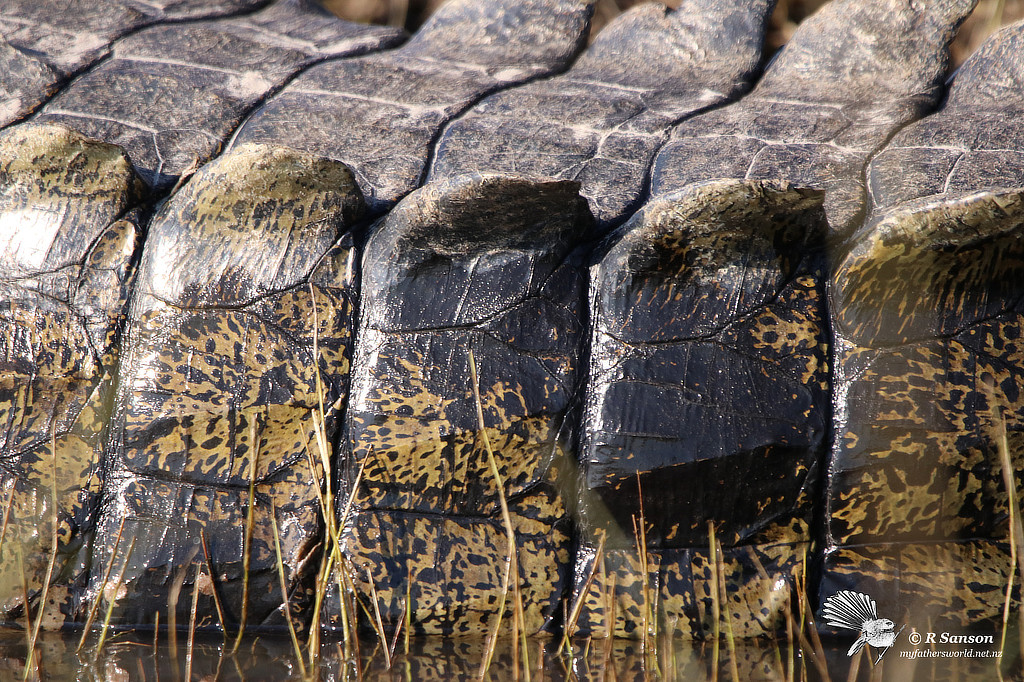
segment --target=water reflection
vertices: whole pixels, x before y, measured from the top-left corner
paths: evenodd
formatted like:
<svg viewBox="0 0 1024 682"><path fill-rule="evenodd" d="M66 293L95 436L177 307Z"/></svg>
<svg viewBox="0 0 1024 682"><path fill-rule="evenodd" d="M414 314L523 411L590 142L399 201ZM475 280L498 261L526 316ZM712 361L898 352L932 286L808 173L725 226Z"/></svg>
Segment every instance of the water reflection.
<svg viewBox="0 0 1024 682"><path fill-rule="evenodd" d="M717 676L714 667L715 654L712 645L676 641L673 647L663 643L645 654L640 642L624 640L582 640L575 642L571 656L558 651L558 640L528 640L529 673L524 669L520 650L517 666L511 639L503 639L496 645L490 667L482 679L479 673L488 647L484 639L413 638L408 645L399 637L389 664L383 648L373 640L361 640L357 654L346 656L339 642L325 642L309 678L326 682L424 682L528 679L532 682L610 682L732 680L845 680L910 682L916 680L999 680L995 659L906 659L892 651L875 667L864 657L852 663L858 668L852 677L845 642L825 642L825 673L814 662L786 644L759 640L736 643L734 656L724 641L718 651ZM93 682L149 681L153 682L263 680L302 680L290 640L282 635L246 636L235 655L220 635L196 633L190 657L185 632L173 647L165 631L154 642L152 633L131 632L112 635L98 654L94 635L78 653L79 633L42 633L37 646L38 670L27 679ZM0 630L0 682L25 679L26 637L23 631ZM1010 672L1008 662L1017 645L1008 643L1002 679L1021 679L1019 667Z"/></svg>

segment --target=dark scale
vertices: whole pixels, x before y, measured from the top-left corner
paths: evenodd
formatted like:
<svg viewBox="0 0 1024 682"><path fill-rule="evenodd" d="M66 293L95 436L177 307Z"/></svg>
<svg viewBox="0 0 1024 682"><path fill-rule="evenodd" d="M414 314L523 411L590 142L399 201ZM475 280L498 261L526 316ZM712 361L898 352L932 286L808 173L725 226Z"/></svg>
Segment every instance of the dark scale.
<svg viewBox="0 0 1024 682"><path fill-rule="evenodd" d="M958 71L941 110L900 131L874 159L866 172L874 210L838 257L831 287L836 351L836 438L829 467L823 597L845 588L877 585L873 594L887 614L913 611L958 626L986 618L1001 618L1011 563L1007 533L1008 503L1001 452L1003 435L1018 496L1024 431L1024 407L1019 388L1024 379L1024 348L1019 341L1024 313L1024 198L1019 187L1024 179L1024 141L1018 124L1024 68L1024 26L1016 24L993 35Z"/></svg>
<svg viewBox="0 0 1024 682"><path fill-rule="evenodd" d="M305 605L302 563L323 536L318 490L326 483L309 466L320 459L312 422L318 418L317 369L323 383L327 439L331 441L347 388L356 291L349 230L364 208L350 171L340 164L283 149L244 146L206 166L152 218L131 306L110 450L109 474L95 542L94 563L104 566L112 559L122 521L127 536L137 538L125 578L132 587L130 595L117 603L119 622L150 625L158 610L164 611L174 581L186 570L189 586L196 580L194 560L208 553L228 615L236 623L240 617L243 586L243 552L248 506L255 503L249 576L249 626L282 625L272 523L281 528L283 564L296 609ZM205 617L216 618L212 595L204 594L199 607ZM297 305L316 309L316 314L283 320ZM270 368L256 358L270 350L276 359ZM188 618L189 603L179 602L179 623ZM308 207L299 219L291 208L295 201ZM220 278L229 276L233 286L223 287ZM250 481L254 484L255 500L248 499ZM249 210L254 200L263 207L259 212Z"/></svg>
<svg viewBox="0 0 1024 682"><path fill-rule="evenodd" d="M366 599L376 591L386 626L397 626L408 608L412 627L419 633L485 635L496 625L496 602L503 589L503 570L510 551L517 552L526 632L550 629L569 579L571 527L562 491L572 459L567 448L574 386L579 376L585 295L583 263L573 249L592 221L574 182L534 182L487 176L435 184L409 195L374 232L366 247L359 338L354 365L343 455L349 487L362 471L342 533L342 549L352 568L357 591ZM509 549L499 497L506 499L518 546ZM341 624L337 598L327 604L326 625L333 628ZM475 365L483 424L477 414L470 359ZM508 329L530 328L530 335L518 339L506 333ZM492 448L501 488L491 468L485 438Z"/></svg>
<svg viewBox="0 0 1024 682"><path fill-rule="evenodd" d="M697 639L711 635L708 559L711 526L723 547L724 576L730 595L769 613L734 626L747 637L782 630L789 588L806 571L830 425L830 343L826 305L827 248L831 240L849 234L864 209L863 167L890 134L937 102L955 29L972 7L969 1L917 7L893 0L833 1L804 21L752 91L740 101L682 122L654 161L651 184L654 198L609 240L592 271L592 355L582 430L583 548L576 561L576 599L586 600L579 627L592 632L641 637L643 624ZM642 531L649 555L647 568L640 565L635 547ZM603 536L605 566L594 563ZM617 584L612 601L603 596L613 580ZM658 602L644 601L643 584Z"/></svg>

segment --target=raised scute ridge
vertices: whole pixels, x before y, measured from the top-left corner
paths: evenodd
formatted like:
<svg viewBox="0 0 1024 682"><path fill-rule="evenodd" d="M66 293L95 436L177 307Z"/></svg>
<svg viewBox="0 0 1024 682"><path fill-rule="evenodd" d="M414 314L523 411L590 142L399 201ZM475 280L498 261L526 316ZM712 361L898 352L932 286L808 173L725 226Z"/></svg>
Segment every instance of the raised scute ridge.
<svg viewBox="0 0 1024 682"><path fill-rule="evenodd" d="M1017 23L994 34L961 67L952 83L943 108L923 121L909 126L898 133L867 169L874 221L884 211L918 199L952 197L996 187L1009 188L1024 186L1024 135L1019 124L1018 112L1024 104L1024 90L1015 85L1024 81L1024 62L1018 56L1024 48L1024 23Z"/></svg>
<svg viewBox="0 0 1024 682"><path fill-rule="evenodd" d="M753 605L753 617L735 626L743 637L774 633L782 625L786 598L773 583L781 576L799 576L810 541L817 479L828 425L828 352L822 284L825 277L823 192L760 181L722 180L697 184L653 200L609 239L610 245L591 271L591 355L581 441L584 493L581 499L582 550L576 565L576 599L583 599L579 628L596 635L641 636L643 596L638 589L644 572L657 595L655 618L675 636L703 639L712 635L698 605L709 584L708 526L712 523L721 542L729 591ZM638 563L632 521L645 514L647 568ZM758 481L749 495L736 498L736 480ZM603 596L615 582L615 614L610 613ZM593 565L603 536L603 566ZM766 580L757 568L758 561L773 576Z"/></svg>
<svg viewBox="0 0 1024 682"><path fill-rule="evenodd" d="M242 601L247 509L253 504L248 626L282 624L272 518L282 533L283 562L296 611L306 606L303 566L322 537L321 491L323 471L311 465L322 460L315 446L314 425L320 403L326 407L325 433L330 443L346 396L357 284L354 251L348 230L364 208L350 172L339 163L283 149L246 145L204 167L160 209L150 225L131 306L107 467L109 474L94 547L93 566L121 565L128 549L116 541L122 521L125 537L137 538L125 578L129 596L117 603L117 622L127 625L151 624L182 571L188 571L187 585L200 578L189 567L208 550L226 613L237 624ZM200 599L200 612L216 618L211 596ZM93 592L101 590L102 570L93 572ZM178 623L188 619L188 607L182 599ZM256 498L247 494L252 482Z"/></svg>
<svg viewBox="0 0 1024 682"><path fill-rule="evenodd" d="M1024 22L994 33L957 72L942 110L902 130L867 168L874 211L836 260L831 286L835 357L835 433L826 503L822 597L851 586L874 585L880 613L911 602L938 622L960 626L1001 616L1012 563L1006 516L1010 503L1000 451L1003 447L1017 468L1024 445L1024 194L1024 142L1019 123L1024 94L1017 87L1024 72ZM1019 496L1024 492L1019 475L1011 473ZM949 580L953 576L971 575L971 580Z"/></svg>
<svg viewBox="0 0 1024 682"><path fill-rule="evenodd" d="M0 623L14 616L13 609L23 608L23 578L34 595L42 588L53 541L57 541L50 602L59 605L49 615L58 621L72 613L68 588L88 570L87 557L80 553L102 489L104 474L102 465L108 425L106 416L113 409L119 326L126 307L136 240L135 215L128 212L140 197L141 184L121 149L89 140L61 126L25 124L0 132L0 437L0 523L6 540L0 548ZM56 508L52 492L56 473ZM18 553L25 567L21 574Z"/></svg>
<svg viewBox="0 0 1024 682"><path fill-rule="evenodd" d="M727 101L748 88L759 68L766 20L773 2L760 0L738 3L715 0L693 0L674 13L656 2L638 6L613 20L567 73L492 95L452 123L444 133L436 150L429 179L438 180L468 173L506 173L537 178L578 180L597 221L603 228L622 218L642 193L650 161L674 123L702 109Z"/></svg>
<svg viewBox="0 0 1024 682"><path fill-rule="evenodd" d="M591 218L574 182L537 182L509 177L472 177L427 186L407 196L372 235L365 250L362 314L342 456L347 486L362 471L342 533L343 550L362 599L377 594L386 628L397 625L407 611L415 633L484 636L506 615L497 609L508 553L516 551L526 633L549 629L558 615L559 600L567 586L572 539L562 487L571 468L567 429L579 367L585 293L582 260L571 253ZM499 497L505 496L518 547L508 548ZM336 628L341 620L336 593L326 607L326 626ZM473 389L473 354L484 422L481 430ZM502 486L498 488L483 439L492 447Z"/></svg>
<svg viewBox="0 0 1024 682"><path fill-rule="evenodd" d="M249 110L304 66L328 57L358 54L396 42L400 34L394 29L353 25L325 14L324 10L296 0L281 0L254 15L187 24L152 27L115 42L112 58L75 80L43 109L37 120L60 122L89 135L124 146L143 178L159 191L169 189L181 174L212 158Z"/></svg>
<svg viewBox="0 0 1024 682"><path fill-rule="evenodd" d="M939 98L948 60L948 47L958 25L973 7L974 1L919 3L902 0L833 0L802 24L752 92L738 103L688 121L674 130L673 139L655 160L651 189L656 195L712 178L784 180L795 185L827 190L826 209L834 237L849 236L865 209L865 193L861 176L867 160L897 129L925 113Z"/></svg>
<svg viewBox="0 0 1024 682"><path fill-rule="evenodd" d="M255 141L289 145L327 157L342 160L353 169L373 214L383 212L420 184L436 136L444 124L484 94L565 68L581 47L593 6L583 0L454 0L443 5L404 47L390 52L318 65L303 73L250 117L235 138L235 142Z"/></svg>
<svg viewBox="0 0 1024 682"><path fill-rule="evenodd" d="M0 64L3 64L4 72L0 77L0 128L28 114L41 101L54 93L60 80L60 75L44 63L10 45L4 38L0 35Z"/></svg>
<svg viewBox="0 0 1024 682"><path fill-rule="evenodd" d="M71 0L59 6L38 0L5 0L0 15L0 62L5 68L0 71L0 126L6 125L31 112L50 96L58 85L71 75L106 55L112 42L123 35L153 23L212 17L255 9L269 0L211 0L152 2L135 2L131 0Z"/></svg>

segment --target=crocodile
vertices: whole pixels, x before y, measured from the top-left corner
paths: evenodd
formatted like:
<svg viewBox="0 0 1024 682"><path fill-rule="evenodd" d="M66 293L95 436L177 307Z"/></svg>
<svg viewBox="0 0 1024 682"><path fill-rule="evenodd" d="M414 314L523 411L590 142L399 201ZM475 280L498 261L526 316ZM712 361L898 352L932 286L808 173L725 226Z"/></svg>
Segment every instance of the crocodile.
<svg viewBox="0 0 1024 682"><path fill-rule="evenodd" d="M949 44L974 1L831 0L766 65L762 47L771 1L688 0L676 11L652 3L623 14L585 47L592 6L582 0L450 0L410 39L397 30L342 23L305 0L70 3L65 17L88 28L76 37L50 26L53 7L15 0L0 11L0 307L0 617L12 621L34 608L47 625L82 624L97 601L116 594L113 623L135 627L185 622L190 607L176 595L193 587L203 627L279 627L294 620L337 631L352 593L390 630L407 621L416 633L473 636L505 628L639 638L658 632L696 639L713 636L713 607L721 601L737 637L778 633L796 587L821 600L841 588L870 591L887 614L926 605L929 616L965 625L1000 614L1011 570L1008 515L1020 477L1003 478L1000 443L1017 463L1020 444L1021 145L1011 125L1020 104L1020 25L993 36L946 86ZM315 586L328 566L348 574L323 595Z"/></svg>

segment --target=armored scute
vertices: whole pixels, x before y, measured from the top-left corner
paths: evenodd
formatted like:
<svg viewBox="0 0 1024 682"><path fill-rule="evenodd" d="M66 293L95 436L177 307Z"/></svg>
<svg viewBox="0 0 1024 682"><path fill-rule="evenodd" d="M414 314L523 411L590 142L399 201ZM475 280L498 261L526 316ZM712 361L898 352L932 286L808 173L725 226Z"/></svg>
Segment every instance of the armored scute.
<svg viewBox="0 0 1024 682"><path fill-rule="evenodd" d="M1013 498L1019 498L1024 404L1021 393L1024 352L1021 336L1024 319L1024 238L1022 138L1014 121L1024 100L1013 84L1024 78L1024 26L1016 25L994 34L957 73L942 110L901 131L869 165L868 174L874 209L838 260L833 276L837 393L837 435L829 463L832 474L826 500L827 545L823 593L862 583L891 604L912 604L932 617L964 625L1000 615L1012 566L1007 524Z"/></svg>
<svg viewBox="0 0 1024 682"><path fill-rule="evenodd" d="M552 622L568 579L571 528L563 495L573 464L566 447L571 433L568 420L580 371L585 293L582 259L572 251L589 226L590 216L574 182L537 183L505 178L481 178L423 188L401 202L368 241L364 258L362 314L345 443L353 505L342 530L343 546L364 596L380 595L386 620L397 625L406 609L417 632L484 635L494 626L496 603L510 580L519 582L526 631L536 632ZM517 573L506 579L502 574L510 557Z"/></svg>
<svg viewBox="0 0 1024 682"><path fill-rule="evenodd" d="M105 482L102 457L107 440L120 345L119 329L128 300L137 234L137 214L133 209L141 196L141 184L123 151L59 126L29 125L0 132L0 425L0 532L5 544L0 545L0 604L7 610L23 604L23 578L36 587L59 575L64 589L52 599L66 613L69 582L78 582L89 568L85 544Z"/></svg>
<svg viewBox="0 0 1024 682"><path fill-rule="evenodd" d="M998 32L947 82L949 45L973 1L834 0L805 22L767 65L762 52L770 1L686 0L678 10L646 3L616 19L584 49L592 6L583 0L450 0L408 41L399 30L342 23L305 0L63 3L11 0L0 6L0 356L0 620L81 625L105 603L116 626L184 625L216 628L310 626L345 637L368 615L382 634L485 636L516 630L618 638L713 637L722 620L736 638L780 633L791 615L845 590L868 593L887 618L967 625L1001 616L1012 576L1009 512L1019 497L1024 425L1024 143L1016 123L1024 103L1024 24ZM617 643L603 654L644 665L631 644ZM440 657L478 650L469 640L439 644Z"/></svg>

